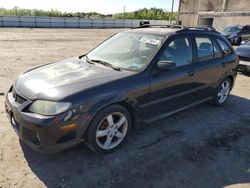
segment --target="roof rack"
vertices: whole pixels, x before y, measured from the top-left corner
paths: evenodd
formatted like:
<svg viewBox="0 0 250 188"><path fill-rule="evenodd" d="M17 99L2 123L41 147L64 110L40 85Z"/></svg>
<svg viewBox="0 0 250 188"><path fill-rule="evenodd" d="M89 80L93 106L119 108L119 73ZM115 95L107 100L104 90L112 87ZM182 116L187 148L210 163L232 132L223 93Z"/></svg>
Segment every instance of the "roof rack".
<svg viewBox="0 0 250 188"><path fill-rule="evenodd" d="M142 24L142 26L141 24L139 28L147 28L154 27L165 28L169 28L172 26L168 25L158 25L146 24Z"/></svg>
<svg viewBox="0 0 250 188"><path fill-rule="evenodd" d="M178 29L184 29L185 27L181 25L157 25L147 24L143 24L138 28L163 28Z"/></svg>
<svg viewBox="0 0 250 188"><path fill-rule="evenodd" d="M218 33L219 32L214 29L215 28L209 27L187 27L183 29L178 32L189 31L206 31Z"/></svg>

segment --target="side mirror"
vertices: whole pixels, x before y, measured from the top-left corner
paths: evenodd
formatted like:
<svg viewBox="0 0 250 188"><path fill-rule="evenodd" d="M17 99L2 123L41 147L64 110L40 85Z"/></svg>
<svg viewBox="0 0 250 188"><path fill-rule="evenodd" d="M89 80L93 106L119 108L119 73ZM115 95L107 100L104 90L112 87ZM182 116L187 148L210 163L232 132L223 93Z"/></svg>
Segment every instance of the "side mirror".
<svg viewBox="0 0 250 188"><path fill-rule="evenodd" d="M166 71L175 69L176 68L176 64L172 61L159 61L157 64L157 68L162 71Z"/></svg>

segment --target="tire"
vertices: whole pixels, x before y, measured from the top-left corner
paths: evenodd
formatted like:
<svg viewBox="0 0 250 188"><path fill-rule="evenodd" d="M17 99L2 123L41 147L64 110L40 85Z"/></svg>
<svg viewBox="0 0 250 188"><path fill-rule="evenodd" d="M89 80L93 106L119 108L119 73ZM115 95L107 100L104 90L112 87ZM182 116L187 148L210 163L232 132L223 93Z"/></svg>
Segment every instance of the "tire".
<svg viewBox="0 0 250 188"><path fill-rule="evenodd" d="M97 153L109 153L114 151L121 147L121 146L125 141L131 129L131 128L132 123L130 114L127 109L119 105L113 105L105 108L98 113L94 118L89 126L87 133L86 139L88 147Z"/></svg>
<svg viewBox="0 0 250 188"><path fill-rule="evenodd" d="M212 101L211 101L213 105L217 106L221 106L222 105L226 102L230 95L230 92L232 88L232 80L228 77L223 80L222 81L216 89L214 93Z"/></svg>

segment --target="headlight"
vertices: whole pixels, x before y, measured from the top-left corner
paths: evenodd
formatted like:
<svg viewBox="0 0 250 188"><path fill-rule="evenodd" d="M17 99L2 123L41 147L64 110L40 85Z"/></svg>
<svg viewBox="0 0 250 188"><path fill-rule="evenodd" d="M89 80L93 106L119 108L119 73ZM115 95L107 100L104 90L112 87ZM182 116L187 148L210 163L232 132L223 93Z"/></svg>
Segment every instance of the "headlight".
<svg viewBox="0 0 250 188"><path fill-rule="evenodd" d="M29 111L31 111L31 112L43 115L54 115L62 113L66 111L71 107L71 103L67 102L59 102L47 101L41 100L37 100L32 103L33 104L29 107Z"/></svg>

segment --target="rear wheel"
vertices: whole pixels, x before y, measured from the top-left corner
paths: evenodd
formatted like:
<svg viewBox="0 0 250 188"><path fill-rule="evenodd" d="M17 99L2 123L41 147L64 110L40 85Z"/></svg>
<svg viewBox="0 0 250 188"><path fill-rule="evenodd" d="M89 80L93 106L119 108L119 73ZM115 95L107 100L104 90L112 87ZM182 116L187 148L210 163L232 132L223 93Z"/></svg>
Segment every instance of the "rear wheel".
<svg viewBox="0 0 250 188"><path fill-rule="evenodd" d="M219 106L225 103L228 98L229 97L232 86L232 82L230 78L225 78L220 84L217 88L215 92L213 97L213 101L212 101L214 105Z"/></svg>
<svg viewBox="0 0 250 188"><path fill-rule="evenodd" d="M119 148L125 140L130 130L131 126L131 118L129 113L126 108L123 107L119 105L114 105L108 107L104 109L95 116L88 130L87 137L87 143L90 148L94 151L100 153L108 153L113 151Z"/></svg>

